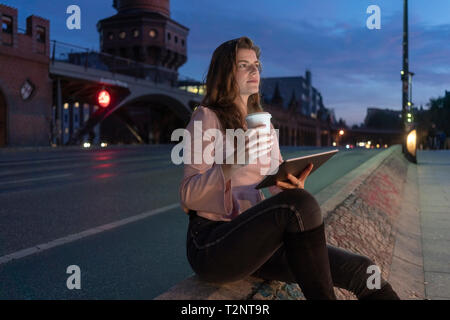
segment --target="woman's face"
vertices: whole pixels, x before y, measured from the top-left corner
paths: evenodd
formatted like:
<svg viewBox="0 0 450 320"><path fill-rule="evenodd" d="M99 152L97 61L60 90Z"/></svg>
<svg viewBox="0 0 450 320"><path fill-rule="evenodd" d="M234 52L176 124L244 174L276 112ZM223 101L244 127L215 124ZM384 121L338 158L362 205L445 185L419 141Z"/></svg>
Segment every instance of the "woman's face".
<svg viewBox="0 0 450 320"><path fill-rule="evenodd" d="M260 63L258 59L254 50L250 49L238 49L236 60L237 69L236 74L236 79L240 92L240 96L249 96L258 92L259 89L260 75L259 71Z"/></svg>

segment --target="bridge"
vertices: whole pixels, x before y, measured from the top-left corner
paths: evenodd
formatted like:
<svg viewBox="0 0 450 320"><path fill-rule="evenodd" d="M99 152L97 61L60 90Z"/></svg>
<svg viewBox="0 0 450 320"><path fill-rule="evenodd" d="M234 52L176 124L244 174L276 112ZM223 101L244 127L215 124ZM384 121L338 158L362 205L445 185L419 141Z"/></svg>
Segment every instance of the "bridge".
<svg viewBox="0 0 450 320"><path fill-rule="evenodd" d="M194 106L201 101L201 95L178 89L176 79L163 79L160 75L166 71L164 67L148 65L128 59L52 40L51 49L51 57L49 69L50 76L56 80L56 112L57 118L61 119L64 98L75 101L87 101L95 105L97 92L103 87L107 87L112 93L112 102L107 108L99 108L91 114L88 120L82 124L78 130L74 131L69 140L66 144L77 144L84 135L97 125L113 114L119 117L139 142L148 142L147 134L136 123L136 119L126 111L126 107L150 108L157 105L166 112L172 113L177 119L179 124L185 124L188 120Z"/></svg>

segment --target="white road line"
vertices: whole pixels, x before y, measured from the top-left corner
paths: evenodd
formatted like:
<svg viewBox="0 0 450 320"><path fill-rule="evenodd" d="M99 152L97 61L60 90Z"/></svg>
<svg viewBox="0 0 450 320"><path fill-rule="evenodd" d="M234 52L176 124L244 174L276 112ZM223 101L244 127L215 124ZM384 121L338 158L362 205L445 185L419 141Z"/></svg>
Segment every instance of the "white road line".
<svg viewBox="0 0 450 320"><path fill-rule="evenodd" d="M30 182L44 180L58 178L70 176L73 174L62 174L60 175L46 176L44 177L34 178L18 180L14 180L1 182L0 181L0 185L8 184L21 183L26 182Z"/></svg>
<svg viewBox="0 0 450 320"><path fill-rule="evenodd" d="M179 207L179 203L175 203L137 215L100 226L77 233L53 240L49 242L41 244L6 255L0 257L0 265L9 262L9 261L18 259L59 246L65 244L93 235L125 225L169 210Z"/></svg>
<svg viewBox="0 0 450 320"><path fill-rule="evenodd" d="M61 164L50 166L52 167L41 167L37 168L31 167L32 168L26 167L28 169L14 170L5 170L2 172L0 172L0 177L8 175L30 173L44 173L49 171L53 171L65 169L79 168L83 168L89 169L97 165L104 164L110 164L117 165L135 162L138 165L142 163L150 163L148 162L156 163L170 161L165 155L160 157L151 157L153 158L145 157L136 157L125 159L118 158L112 159L108 159L111 161L101 160L95 162L93 159L87 159L82 162L75 164L72 163L64 164L60 160ZM34 163L29 165L36 165Z"/></svg>

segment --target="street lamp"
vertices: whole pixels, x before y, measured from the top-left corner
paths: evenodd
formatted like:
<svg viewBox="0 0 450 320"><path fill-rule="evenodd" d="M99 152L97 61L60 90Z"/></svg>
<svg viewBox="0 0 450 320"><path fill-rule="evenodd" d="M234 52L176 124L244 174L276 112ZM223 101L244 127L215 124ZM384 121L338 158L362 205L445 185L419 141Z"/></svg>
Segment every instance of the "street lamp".
<svg viewBox="0 0 450 320"><path fill-rule="evenodd" d="M409 62L408 23L408 0L404 0L403 32L403 41L402 45L403 49L403 58L402 60L403 64L401 72L402 90L402 121L405 137L402 145L402 149L407 159L415 163L416 163L416 132L413 128L413 119L411 111L413 105L412 100L412 79L413 73L409 71Z"/></svg>
<svg viewBox="0 0 450 320"><path fill-rule="evenodd" d="M345 132L343 132L345 131L341 129L340 131L339 129L338 136L336 138L337 142L337 146L339 146L341 143L341 139L343 136Z"/></svg>

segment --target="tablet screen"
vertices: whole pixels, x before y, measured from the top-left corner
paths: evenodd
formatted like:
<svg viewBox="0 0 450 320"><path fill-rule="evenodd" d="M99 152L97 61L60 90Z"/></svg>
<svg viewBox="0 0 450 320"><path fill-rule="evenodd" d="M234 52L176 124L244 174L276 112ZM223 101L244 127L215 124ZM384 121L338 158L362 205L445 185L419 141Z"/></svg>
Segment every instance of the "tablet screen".
<svg viewBox="0 0 450 320"><path fill-rule="evenodd" d="M309 155L296 158L289 159L282 162L278 168L278 171L274 174L270 174L266 175L264 179L254 188L258 189L268 187L275 185L277 180L284 181L288 181L287 174L290 173L297 177L310 163L314 164L311 173L318 169L319 167L339 151L337 149L331 151Z"/></svg>

